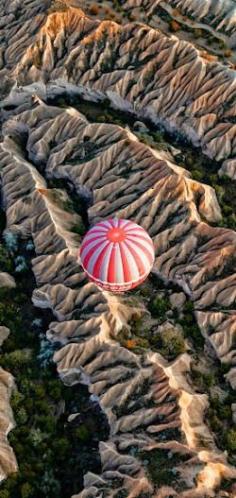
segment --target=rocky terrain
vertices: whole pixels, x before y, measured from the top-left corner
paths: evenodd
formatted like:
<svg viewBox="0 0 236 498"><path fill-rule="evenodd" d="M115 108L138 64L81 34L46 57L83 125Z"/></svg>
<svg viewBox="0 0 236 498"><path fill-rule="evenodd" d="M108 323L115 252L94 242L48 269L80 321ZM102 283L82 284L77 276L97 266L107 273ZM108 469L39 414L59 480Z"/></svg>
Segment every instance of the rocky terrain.
<svg viewBox="0 0 236 498"><path fill-rule="evenodd" d="M179 37L189 41L193 41L196 45L205 49L212 56L212 60L222 60L226 65L230 59L234 65L236 60L235 56L236 32L235 5L235 1L208 0L204 1L172 0L167 1L159 0L150 0L145 1L137 0L127 0L124 4L125 11L134 17L138 16L144 22L148 18L148 24L156 28L162 29L166 32L177 33Z"/></svg>
<svg viewBox="0 0 236 498"><path fill-rule="evenodd" d="M229 190L226 174L235 179L236 115L236 82L233 66L211 59L189 41L162 32L151 21L160 2L130 2L122 4L123 13L132 8L147 9L150 26L122 19L122 24L91 18L80 9L79 2L14 2L1 4L2 67L1 134L0 152L2 208L5 214L2 225L2 241L14 262L0 266L0 287L11 286L15 294L22 283L14 281L13 275L32 273L26 295L33 299L30 313L46 313L44 346L53 358L60 378L68 390L83 384L88 386L88 398L103 414L109 429L95 441L100 464L82 468L83 484L73 491L73 497L210 497L234 497L236 476L235 390L236 386L235 325L235 256L234 205L225 221L224 195L230 205ZM137 291L118 297L100 289L88 281L79 264L78 251L83 234L96 222L113 215L131 219L145 228L153 239L156 257L152 275ZM1 479L18 470L13 450L20 455L19 442L15 436L11 448L5 439L14 422L9 400L14 385L9 359L9 339L1 328L7 346L2 348L1 399L3 406L0 453ZM233 49L234 39L233 8L230 2L214 12L207 2L205 11L200 12L194 4L167 2L171 9L176 8L199 23L209 24L209 15L218 16L211 29L228 37ZM33 488L34 478L28 471L29 482L5 480L0 488L0 498L70 496L72 487L44 487L43 495ZM202 182L187 170L190 152L193 163L200 154L207 183ZM67 423L72 424L81 416L78 408L67 409L61 404L59 418L64 412ZM15 383L23 383L13 362ZM226 187L211 185L212 174ZM10 324L2 310L3 326ZM40 352L41 368L46 368ZM20 426L26 424L21 413ZM60 476L61 462L55 472Z"/></svg>

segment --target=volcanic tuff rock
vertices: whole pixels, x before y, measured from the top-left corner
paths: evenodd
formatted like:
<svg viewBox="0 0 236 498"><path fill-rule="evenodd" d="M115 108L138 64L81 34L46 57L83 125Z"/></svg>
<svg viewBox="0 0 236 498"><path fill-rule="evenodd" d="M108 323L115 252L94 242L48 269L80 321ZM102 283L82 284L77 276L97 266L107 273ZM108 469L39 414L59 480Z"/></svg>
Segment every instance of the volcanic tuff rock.
<svg viewBox="0 0 236 498"><path fill-rule="evenodd" d="M188 172L176 165L171 153L153 150L140 142L129 130L117 125L89 122L84 115L73 107L59 108L57 99L52 107L46 102L54 97L83 95L87 99L102 101L107 97L115 105L137 115L139 120L146 116L172 130L180 132L211 157L223 161L221 171L235 171L235 112L236 81L234 72L215 62L209 62L192 45L141 24L131 23L122 26L110 21L99 22L89 19L76 5L77 1L53 3L45 0L39 4L33 0L29 2L2 2L0 6L2 47L2 91L5 98L2 102L2 140L0 151L3 203L7 216L7 228L25 238L32 237L37 255L31 262L37 285L32 298L35 305L51 309L55 317L47 332L48 340L62 344L54 356L61 379L68 385L80 382L87 383L93 399L99 402L109 421L110 433L108 440L99 444L102 466L101 476L89 472L84 478L84 489L77 497L123 496L138 497L142 496L200 498L217 495L222 478L236 478L235 469L227 463L227 456L216 447L213 435L203 420L208 404L207 394L195 394L187 380L191 359L186 353L170 364L159 355L150 351L138 355L120 345L118 335L124 327L129 330L131 320L147 311L142 303L138 309L132 300L115 297L88 282L77 258L80 237L73 229L81 226L81 216L74 212L70 203L71 191L82 198L87 207L89 224L113 215L131 218L148 230L154 241L156 254L154 270L165 282L178 284L193 301L197 320L206 341L212 345L218 358L231 366L225 378L236 388L235 349L235 258L236 234L232 230L208 226L221 220L221 214L214 190L208 186L192 180ZM158 486L152 481L150 467L155 450L164 454L164 468L168 467L170 487L157 476ZM11 468L5 465L4 475L17 466L8 446L6 462L11 462ZM57 179L64 181L68 191L51 187ZM9 417L9 390L4 388L3 395ZM0 386L11 383L11 377L4 372L4 382ZM5 434L10 420L3 417ZM178 3L188 10L188 1ZM230 24L230 37L235 28Z"/></svg>
<svg viewBox="0 0 236 498"><path fill-rule="evenodd" d="M7 439L7 435L14 426L14 420L10 404L10 399L12 391L15 386L13 376L8 372L7 372L0 367L0 482L4 479L10 474L16 472L18 468L15 456L13 450L9 444ZM0 347L11 331L6 327L0 325ZM1 361L1 355L0 357L0 363Z"/></svg>
<svg viewBox="0 0 236 498"><path fill-rule="evenodd" d="M12 389L14 385L13 377L7 372L0 368L0 481L6 478L6 476L12 473L17 471L17 467L18 468L14 453L7 440L7 435L14 426L14 421L12 411L10 405L10 400Z"/></svg>
<svg viewBox="0 0 236 498"><path fill-rule="evenodd" d="M10 333L10 331L7 327L3 326L0 326L0 346L1 346Z"/></svg>
<svg viewBox="0 0 236 498"><path fill-rule="evenodd" d="M5 272L0 272L0 287L11 288L17 287L14 279L12 276Z"/></svg>
<svg viewBox="0 0 236 498"><path fill-rule="evenodd" d="M138 356L120 346L116 339L118 333L134 315L143 314L143 308L136 310L133 305L98 289L94 284L88 283L76 260L79 236L70 232L76 222L80 222L79 216L67 210L65 191L47 188L47 180L65 179L78 193L93 201L88 210L90 222L114 215L130 217L145 227L153 238L156 250L155 268L166 280L178 282L193 297L197 309L207 310L217 302L230 307L233 302L231 271L225 277L225 268L230 265L235 247L236 236L231 230L212 228L200 220L202 215L212 221L219 220L220 212L213 189L192 180L183 169L164 159L162 154L139 142L131 132L116 125L89 123L81 113L71 108L61 109L47 105L36 98L33 103L26 102L13 111L6 112L0 156L2 167L3 198L7 216L7 228L34 240L36 255L32 262L38 288L34 291L33 300L35 305L52 310L57 321L51 323L47 335L51 341L59 341L62 346L54 356L61 377L66 384L85 382L107 415L111 430L110 440L100 443L103 475L97 476L90 473L85 477L85 489L80 496L98 496L102 490L112 497L111 489L128 490L131 496L138 496L142 493L154 494L154 487L138 454L159 448L178 457L178 466L174 462L171 468L180 477L185 496L214 496L214 488L219 485L222 475L234 477L234 470L227 464L225 456L216 448L211 434L202 421L202 415L207 405L207 397L193 394L183 374L190 367L188 358L177 362L169 369L158 354ZM163 485L157 496L165 496L178 490L178 480L173 479L173 491ZM199 440L200 434L207 442L208 450L204 451ZM187 444L181 442L180 427L186 436ZM221 344L215 344L217 354L221 355ZM21 145L24 140L27 159ZM198 484L196 489L193 480L196 475ZM234 379L233 368L229 375ZM224 281L224 293L220 292ZM232 334L227 328L225 335ZM132 455L131 447L137 448Z"/></svg>
<svg viewBox="0 0 236 498"><path fill-rule="evenodd" d="M169 38L159 31L140 24L128 24L121 26L111 21L100 22L89 19L79 8L69 7L61 12L53 12L47 16L42 27L39 21L40 15L33 16L33 34L25 34L25 22L21 31L17 33L17 48L11 45L9 62L9 49L3 50L8 77L17 81L18 85L24 85L28 83L53 81L63 88L76 89L95 100L107 97L118 107L134 112L140 117L147 116L155 122L162 122L167 129L180 132L196 145L200 145L205 153L216 160L231 160L234 164L236 148L235 139L236 126L234 122L236 110L235 102L236 94L236 82L234 72L215 62L209 62L202 57L197 49L189 43L179 40L174 36ZM6 41L12 40L11 22L7 28L3 28ZM25 43L20 43L22 35Z"/></svg>
<svg viewBox="0 0 236 498"><path fill-rule="evenodd" d="M14 420L10 404L10 399L12 391L15 386L13 376L0 367L0 482L10 474L17 471L18 468L15 456L13 451L7 440L7 435L14 426ZM0 273L0 287L15 287L15 282L13 277L7 273ZM4 326L0 326L0 348L10 333L10 330ZM1 353L0 355L0 366L1 364Z"/></svg>
<svg viewBox="0 0 236 498"><path fill-rule="evenodd" d="M133 9L136 7L142 7L149 19L154 15L157 7L160 6L168 12L172 12L174 8L175 15L179 15L182 14L182 19L186 21L186 15L190 18L195 25L197 22L201 23L200 26L211 31L222 33L228 38L231 46L236 47L236 31L235 2L232 0L167 0L126 0L124 3L124 8L129 9Z"/></svg>

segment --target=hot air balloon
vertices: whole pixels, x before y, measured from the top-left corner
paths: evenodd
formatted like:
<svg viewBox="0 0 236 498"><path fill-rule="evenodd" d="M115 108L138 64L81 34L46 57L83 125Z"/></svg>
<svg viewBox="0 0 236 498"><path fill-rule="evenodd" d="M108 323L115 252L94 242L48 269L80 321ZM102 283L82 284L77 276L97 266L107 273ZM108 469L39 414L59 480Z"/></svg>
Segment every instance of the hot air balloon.
<svg viewBox="0 0 236 498"><path fill-rule="evenodd" d="M154 262L154 248L152 240L146 231L139 225L129 220L115 218L99 222L88 231L83 240L80 251L80 258L81 264L88 277L99 286L106 290L114 292L123 292L134 288L144 281L150 272Z"/></svg>

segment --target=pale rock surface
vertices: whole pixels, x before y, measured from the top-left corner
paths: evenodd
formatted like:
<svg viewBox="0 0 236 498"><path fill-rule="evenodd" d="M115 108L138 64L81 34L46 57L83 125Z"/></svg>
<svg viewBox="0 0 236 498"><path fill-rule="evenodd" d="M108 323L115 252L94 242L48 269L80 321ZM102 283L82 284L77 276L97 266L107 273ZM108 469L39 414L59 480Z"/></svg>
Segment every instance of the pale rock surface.
<svg viewBox="0 0 236 498"><path fill-rule="evenodd" d="M9 274L5 272L0 272L0 287L7 288L14 288L16 287L16 283L14 277L13 277Z"/></svg>
<svg viewBox="0 0 236 498"><path fill-rule="evenodd" d="M181 293L172 293L170 297L170 302L173 308L182 309L186 301L186 297L184 293L180 292Z"/></svg>
<svg viewBox="0 0 236 498"><path fill-rule="evenodd" d="M177 453L179 464L172 469L181 474L185 488L183 496L215 496L215 490L223 476L235 477L235 471L227 462L225 455L216 448L213 437L203 422L204 412L207 406L207 397L193 393L186 379L186 372L189 367L188 355L169 365L159 355L147 354L139 356L120 346L116 338L122 327L127 325L132 317L144 311L135 309L129 300L112 296L88 282L78 265L76 245L70 231L71 219L63 216L62 192L51 191L35 167L38 163L46 178L67 178L77 191L94 200L88 212L91 223L104 217L116 214L132 218L149 230L156 247L156 268L164 278L188 288L195 301L196 308L208 309L217 302L232 305L232 273L225 279L223 272L235 249L235 234L229 230L213 228L201 221L201 213L213 220L219 219L219 209L213 190L192 180L171 163L153 153L152 149L140 143L130 132L114 125L88 123L80 112L47 106L39 101L33 105L25 103L3 127L3 141L0 153L2 165L2 181L8 228L33 238L37 255L32 262L38 287L33 294L34 305L52 310L56 320L50 324L47 337L62 344L54 356L60 376L67 385L83 382L88 384L90 393L95 396L108 419L110 427L109 441L100 443L102 475L86 474L84 482L85 488L80 497L97 496L102 493L112 497L115 491L127 492L134 497L141 493L154 494L153 486L140 459L130 451L132 447L147 451L155 447ZM24 159L17 144L21 139L22 130L27 130L28 160ZM171 487L161 486L158 496L168 496ZM211 267L217 268L217 278L212 280ZM208 450L199 443L199 437L203 437ZM25 181L14 182L16 174ZM185 435L186 444L181 443L181 433ZM49 147L49 141L53 141L54 147ZM224 294L220 289L224 281ZM222 352L218 345L217 354Z"/></svg>
<svg viewBox="0 0 236 498"><path fill-rule="evenodd" d="M10 333L10 331L7 327L3 326L0 326L0 346L2 346L3 342L6 340Z"/></svg>
<svg viewBox="0 0 236 498"><path fill-rule="evenodd" d="M77 92L93 100L98 101L108 97L115 106L133 112L139 119L145 116L156 122L160 122L169 130L180 132L196 145L200 145L208 156L219 160L232 160L235 156L235 127L234 120L236 111L234 103L236 92L236 83L234 71L206 58L192 45L173 36L169 38L156 29L140 24L128 24L121 26L112 21L100 21L89 19L79 8L71 7L50 13L47 17L43 12L46 2L30 12L30 8L24 15L28 17L23 24L19 35L13 37L15 18L3 28L4 43L3 52L6 62L4 73L10 79L16 76L18 85L48 83L49 79L53 89L57 85L57 91ZM78 36L81 42L77 45ZM10 47L5 47L13 41ZM24 20L22 15L20 23Z"/></svg>
<svg viewBox="0 0 236 498"><path fill-rule="evenodd" d="M218 172L220 177L225 175L232 179L232 180L236 180L236 160L232 159L233 160L228 160L224 161L222 166Z"/></svg>
<svg viewBox="0 0 236 498"><path fill-rule="evenodd" d="M158 7L160 7L174 18L180 21L179 30L183 24L192 27L200 28L219 36L219 39L227 41L232 48L235 48L236 40L236 9L234 0L154 0L146 0L144 3L143 0L126 0L124 4L124 8L131 11L141 7L145 14L145 18L143 15L143 20L148 18L148 23L155 26L155 20L158 27L158 15L156 15Z"/></svg>
<svg viewBox="0 0 236 498"><path fill-rule="evenodd" d="M136 316L143 313L128 300L114 297L88 282L80 267L77 255L81 237L72 232L74 225L81 222L80 217L64 208L68 199L64 191L47 188L47 179L64 179L87 203L90 224L113 215L131 218L148 230L155 244L155 271L167 282L178 283L193 301L198 322L205 339L211 343L219 359L231 366L225 378L236 388L235 347L235 263L236 235L233 231L209 226L205 220L216 223L222 219L214 189L191 179L189 173L175 164L174 158L144 145L128 130L116 125L89 122L79 111L70 107L64 109L48 105L40 100L67 93L98 101L108 97L116 106L130 111L140 119L145 115L172 131L177 130L216 160L233 161L235 156L235 108L236 82L234 72L204 57L192 45L140 24L131 23L122 26L110 21L99 22L90 19L77 7L65 9L45 14L50 2L44 1L39 4L32 0L31 4L22 3L19 24L16 4L11 7L4 1L0 8L5 20L2 26L4 68L1 72L3 94L8 95L3 103L3 124L0 154L3 201L7 216L7 229L33 239L36 253L32 263L37 285L32 298L35 305L51 309L55 317L47 332L47 338L61 344L54 357L60 376L67 385L86 383L92 396L97 399L109 422L110 430L108 441L100 442L101 474L88 473L84 479L84 489L76 498L113 497L120 493L131 498L143 496L191 498L216 497L222 478L236 478L235 468L228 464L225 454L216 447L213 435L203 421L208 402L207 396L194 393L187 380L190 361L189 355L182 355L174 362L168 363L159 355L149 352L139 355L121 346L117 340L118 333ZM155 448L177 456L177 464L171 466L175 476L180 474L184 490L179 492L175 477L169 486L163 485L155 490L139 451L151 451ZM1 398L6 399L2 416L3 440L11 424L5 413L9 414L9 375L2 371L0 379ZM16 463L7 445L0 453L3 477ZM17 83L9 96L9 91L16 77Z"/></svg>
<svg viewBox="0 0 236 498"><path fill-rule="evenodd" d="M4 370L0 367L0 482L10 474L16 472L18 468L17 462L13 450L9 444L7 437L8 433L14 428L15 424L13 415L10 404L10 398L15 385L12 375ZM0 273L0 287L15 287L15 282L13 277L7 273ZM0 348L10 334L10 330L1 324L0 329ZM0 356L0 366L1 364L1 354Z"/></svg>
<svg viewBox="0 0 236 498"><path fill-rule="evenodd" d="M0 366L0 483L8 475L17 471L18 468L15 456L13 450L9 444L7 439L7 435L14 426L14 420L12 411L10 405L10 399L12 391L14 387L14 382L13 378L10 373L6 372Z"/></svg>

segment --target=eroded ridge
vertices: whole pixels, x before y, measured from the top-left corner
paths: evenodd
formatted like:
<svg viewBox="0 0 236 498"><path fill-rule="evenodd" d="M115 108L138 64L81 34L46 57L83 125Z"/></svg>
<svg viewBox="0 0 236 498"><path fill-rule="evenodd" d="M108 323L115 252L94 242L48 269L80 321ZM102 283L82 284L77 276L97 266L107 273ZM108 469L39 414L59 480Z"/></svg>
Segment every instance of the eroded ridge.
<svg viewBox="0 0 236 498"><path fill-rule="evenodd" d="M147 116L155 122L162 122L167 129L181 133L196 145L200 145L205 153L216 160L224 160L225 168L230 160L231 169L235 160L235 106L236 84L234 71L214 62L210 62L200 56L199 51L187 42L181 41L173 36L169 38L159 31L137 23L130 23L123 26L111 21L95 21L86 17L80 9L69 7L64 11L49 14L43 26L38 32L34 42L26 51L18 63L14 73L18 83L23 85L35 82L40 88L40 82L56 81L64 87L66 86L72 90L73 86L93 100L107 97L117 106L140 116Z"/></svg>
<svg viewBox="0 0 236 498"><path fill-rule="evenodd" d="M236 13L235 2L231 0L199 0L170 0L166 2L162 0L127 0L124 4L124 8L131 9L129 8L141 7L145 10L148 16L153 16L158 6L165 8L171 12L173 8L177 14L180 13L184 16L189 16L189 18L202 23L202 25L206 24L207 27L213 28L216 32L223 33L228 37L233 48L235 43L236 23Z"/></svg>
<svg viewBox="0 0 236 498"><path fill-rule="evenodd" d="M214 496L214 490L220 483L221 477L235 477L235 470L227 464L226 456L216 448L212 435L199 417L207 403L205 396L195 396L186 382L173 383L173 378L182 379L187 368L187 358L169 368L159 356L148 353L138 356L120 346L116 339L119 330L135 315L143 312L127 302L99 290L94 284L88 283L77 262L78 238L71 230L80 217L68 208L66 193L61 190L49 189L46 183L54 178L64 178L76 191L92 202L88 212L90 222L113 215L129 217L140 223L150 232L156 247L155 270L165 279L177 281L192 295L198 288L201 299L207 278L210 258L217 268L218 278L212 283L221 282L221 273L235 246L235 234L229 230L211 228L201 220L201 214L215 221L221 216L213 190L190 179L185 171L139 142L130 132L114 125L91 124L76 110L50 107L36 99L34 104L23 104L3 126L4 139L1 147L2 181L8 228L26 237L32 236L37 256L32 262L38 288L33 293L33 302L38 306L51 309L56 319L50 326L47 335L50 340L60 342L62 347L56 352L54 357L61 377L66 384L85 382L107 415L110 427L110 439L100 444L102 475L86 474L85 489L81 496L99 496L103 492L110 497L120 490L128 496L167 496L174 493L180 496ZM171 487L154 483L141 456L150 452L160 450L169 458L173 483ZM204 434L208 439L208 449L204 451L199 438ZM199 305L204 309L208 307L207 292L206 302ZM193 412L192 400L199 409Z"/></svg>
<svg viewBox="0 0 236 498"><path fill-rule="evenodd" d="M0 482L8 476L8 475L17 471L18 467L14 453L7 439L8 434L15 424L10 404L10 399L12 391L14 387L14 379L10 373L0 368ZM3 334L2 330L0 330L0 341ZM0 327L2 329L5 327Z"/></svg>
<svg viewBox="0 0 236 498"><path fill-rule="evenodd" d="M75 191L94 201L88 209L89 218L92 223L115 214L125 218L131 218L148 230L154 242L156 250L156 259L154 268L163 278L179 283L194 301L195 309L202 312L197 314L201 327L203 314L206 318L219 309L225 317L225 323L231 323L226 318L235 308L235 253L236 234L231 230L211 227L202 221L202 217L215 222L220 219L220 211L213 188L192 180L187 172L166 159L162 152L155 151L140 143L134 135L118 126L112 125L88 123L84 116L72 108L64 110L38 103L31 111L26 110L8 121L4 128L6 134L17 134L26 127L28 135L27 148L30 160L45 170L47 178L63 178L70 181ZM234 367L234 354L230 352L234 343L232 326L226 329L217 329L219 334L208 334L209 339L220 358ZM50 205L51 192L42 189L40 194L46 204ZM222 334L225 338L223 343L219 338ZM47 115L47 122L42 118ZM36 271L41 268L38 263ZM232 380L232 371L229 376Z"/></svg>

